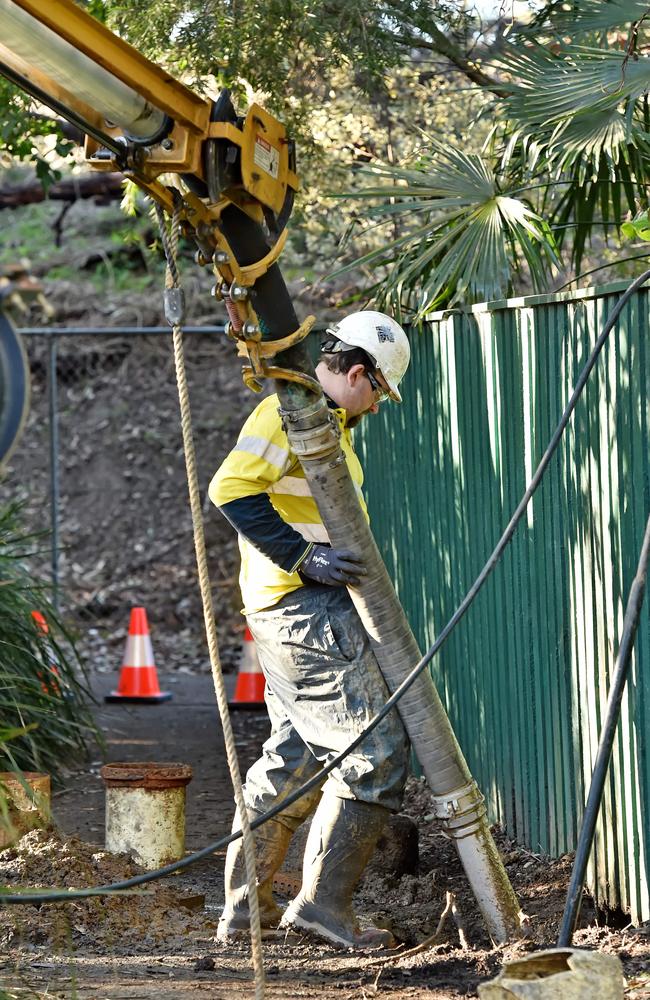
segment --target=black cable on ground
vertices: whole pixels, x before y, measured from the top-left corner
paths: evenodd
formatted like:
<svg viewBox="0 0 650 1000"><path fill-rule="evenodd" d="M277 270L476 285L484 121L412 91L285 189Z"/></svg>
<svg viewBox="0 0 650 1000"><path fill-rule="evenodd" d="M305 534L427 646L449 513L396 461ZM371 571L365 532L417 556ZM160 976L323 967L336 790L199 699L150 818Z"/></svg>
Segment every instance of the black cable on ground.
<svg viewBox="0 0 650 1000"><path fill-rule="evenodd" d="M605 718L602 728L587 801L584 813L557 946L562 948L570 946L580 912L582 891L612 751L614 738L620 714L621 701L627 680L644 597L650 556L650 516L647 523L637 570L630 591L626 608L618 654L609 691Z"/></svg>
<svg viewBox="0 0 650 1000"><path fill-rule="evenodd" d="M314 788L377 727L439 651L455 627L470 607L509 543L553 456L590 374L609 335L629 299L650 277L650 269L633 281L617 302L576 382L573 392L529 485L492 553L462 601L433 644L391 696L382 709L361 734L327 764L320 772L285 799L251 824L253 830L274 817ZM63 901L125 891L188 867L221 849L240 837L241 832L234 832L187 857L156 870L104 886L65 890L26 890L19 894L0 893L0 904L30 904Z"/></svg>

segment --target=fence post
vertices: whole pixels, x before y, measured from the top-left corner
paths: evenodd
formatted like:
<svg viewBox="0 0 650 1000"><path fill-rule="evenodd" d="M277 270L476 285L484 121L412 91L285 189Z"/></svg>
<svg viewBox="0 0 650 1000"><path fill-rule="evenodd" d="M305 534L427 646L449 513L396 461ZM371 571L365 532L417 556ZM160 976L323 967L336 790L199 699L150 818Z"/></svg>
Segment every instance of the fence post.
<svg viewBox="0 0 650 1000"><path fill-rule="evenodd" d="M51 551L52 602L57 612L59 612L59 536L58 532L59 516L59 479L58 456L59 443L58 410L57 357L58 339L56 335L50 334L49 341L48 389L49 413L50 475Z"/></svg>

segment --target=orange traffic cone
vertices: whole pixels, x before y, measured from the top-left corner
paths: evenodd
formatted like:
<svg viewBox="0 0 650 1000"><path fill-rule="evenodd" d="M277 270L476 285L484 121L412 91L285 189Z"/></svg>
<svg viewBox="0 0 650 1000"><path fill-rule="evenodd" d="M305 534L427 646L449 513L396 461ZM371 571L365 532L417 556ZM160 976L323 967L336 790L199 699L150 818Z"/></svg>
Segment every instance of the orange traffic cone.
<svg viewBox="0 0 650 1000"><path fill-rule="evenodd" d="M46 665L47 675L39 674L42 689L45 693L57 696L61 695L58 666L54 659L48 643L48 661ZM49 636L49 627L43 614L37 610L32 610L31 616L37 630L44 636Z"/></svg>
<svg viewBox="0 0 650 1000"><path fill-rule="evenodd" d="M173 695L169 692L160 692L147 620L146 610L141 606L131 609L129 632L127 638L124 657L117 690L104 697L106 702L156 703L170 699Z"/></svg>
<svg viewBox="0 0 650 1000"><path fill-rule="evenodd" d="M229 703L229 707L233 709L265 709L264 695L265 681L259 662L252 634L246 626L236 686L233 698Z"/></svg>

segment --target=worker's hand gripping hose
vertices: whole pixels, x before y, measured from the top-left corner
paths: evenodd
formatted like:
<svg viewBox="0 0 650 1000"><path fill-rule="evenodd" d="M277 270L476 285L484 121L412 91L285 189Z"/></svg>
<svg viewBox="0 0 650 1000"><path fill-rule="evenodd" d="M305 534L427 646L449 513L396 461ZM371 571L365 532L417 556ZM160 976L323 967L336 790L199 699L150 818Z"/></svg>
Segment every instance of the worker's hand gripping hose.
<svg viewBox="0 0 650 1000"><path fill-rule="evenodd" d="M573 392L535 472L500 539L471 587L432 645L391 696L378 714L355 740L335 757L316 775L305 783L291 795L251 824L252 831L279 814L290 805L312 790L357 747L382 720L427 667L442 647L455 627L464 616L506 549L529 503L539 486L603 347L625 306L633 294L650 279L650 268L636 279L621 296L613 310L576 382ZM235 832L209 844L203 849L160 869L107 885L82 889L58 890L24 890L19 893L0 892L0 904L29 904L64 901L106 894L123 892L188 867L222 849L241 836L241 832Z"/></svg>
<svg viewBox="0 0 650 1000"><path fill-rule="evenodd" d="M348 550L336 550L326 545L315 544L308 552L299 565L298 569L301 574L320 584L331 586L359 586L359 576L365 576L367 572L356 554Z"/></svg>

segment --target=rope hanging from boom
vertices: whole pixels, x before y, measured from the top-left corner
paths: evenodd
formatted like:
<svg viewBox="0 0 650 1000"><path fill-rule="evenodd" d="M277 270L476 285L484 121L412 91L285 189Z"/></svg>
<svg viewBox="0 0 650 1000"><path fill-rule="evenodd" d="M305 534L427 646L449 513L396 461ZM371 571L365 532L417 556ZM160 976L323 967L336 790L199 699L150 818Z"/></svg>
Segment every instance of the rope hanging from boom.
<svg viewBox="0 0 650 1000"><path fill-rule="evenodd" d="M243 847L248 883L252 956L255 979L255 1000L264 1000L264 974L259 903L258 898L254 840L244 800L241 776L221 665L208 566L202 510L192 427L191 411L185 365L183 342L184 298L177 261L178 237L180 225L180 200L178 198L171 223L171 233L167 228L164 210L156 203L156 212L167 263L165 286L165 313L172 330L174 356L180 407L182 434L199 582L210 661L217 703L223 731L226 753L243 840Z"/></svg>

